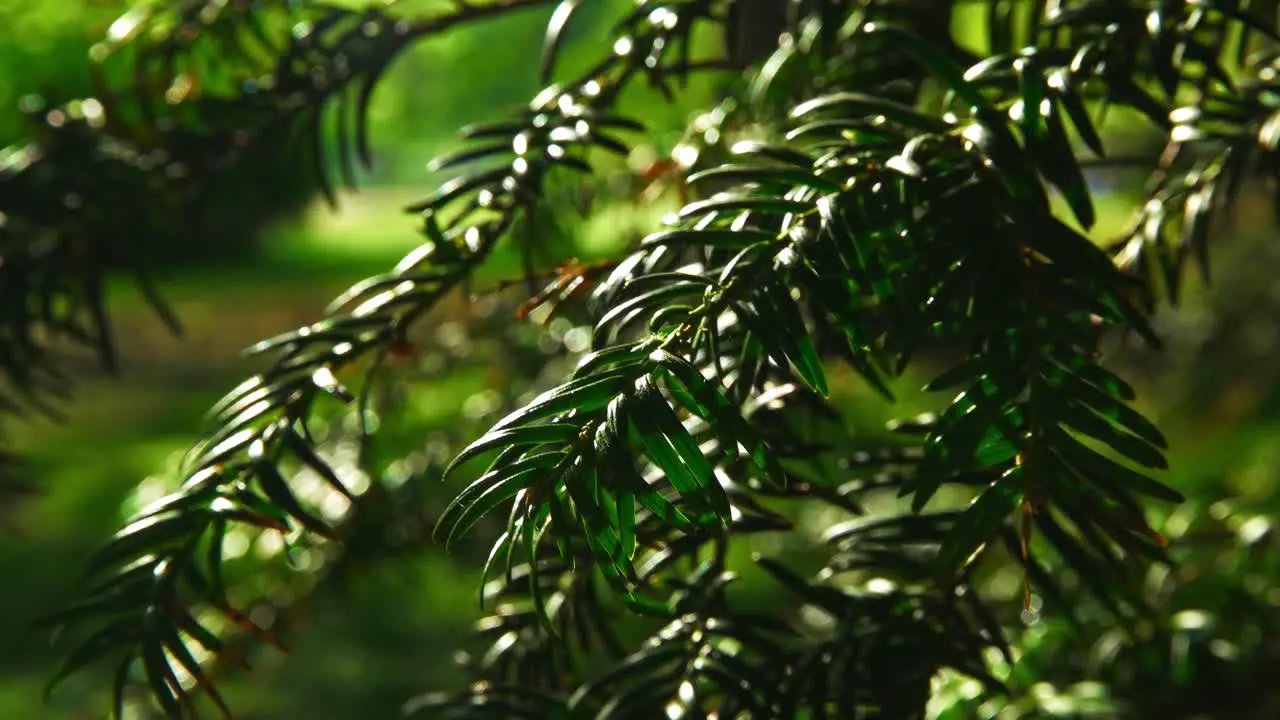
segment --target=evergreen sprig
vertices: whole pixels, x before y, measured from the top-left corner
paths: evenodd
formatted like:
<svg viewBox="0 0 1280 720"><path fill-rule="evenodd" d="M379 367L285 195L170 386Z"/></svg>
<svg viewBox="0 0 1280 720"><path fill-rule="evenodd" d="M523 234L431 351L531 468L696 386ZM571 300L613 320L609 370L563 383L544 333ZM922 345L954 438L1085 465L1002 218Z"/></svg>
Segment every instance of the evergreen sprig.
<svg viewBox="0 0 1280 720"><path fill-rule="evenodd" d="M905 490L919 510L949 476L979 470L991 472L993 481L949 537L940 572L945 581L1020 508L1056 534L1054 518L1038 512L1044 503L1073 510L1073 519L1104 554L1112 552L1106 538L1131 552L1160 553L1143 540L1150 532L1129 490L1136 486L1168 498L1177 495L1139 472L1115 463L1074 439L1072 431L1105 443L1142 466L1163 467L1163 436L1128 405L1110 375L1092 361L1098 324L1126 324L1152 338L1141 312L1128 298L1129 284L1097 247L1054 217L1035 173L1049 164L1018 145L1010 121L953 67L904 30L874 25L867 33L893 33L972 107L968 122L921 122L908 107L871 133L878 145L812 139L820 158L797 147L815 131L860 125L869 100L847 93L817 99L795 109L800 120L852 110L854 116L803 125L788 148L746 147L746 154L771 158L774 163L721 167L690 178L751 183L685 207L678 227L652 236L598 288L597 348L570 380L505 418L458 456L455 466L483 452L501 451L484 475L461 494L442 520L451 538L473 517L509 498L516 498L503 548L523 542L530 551L538 534L577 532L564 518L576 516L607 577L629 594L633 588L631 516L636 501L678 526L709 527L728 518L731 509L702 446L711 439L722 458L745 450L763 481L785 482L778 459L742 417L738 405L762 388L756 379L768 364L789 369L819 395L827 394L826 374L804 318L848 339L850 363L874 386L902 371L918 343L945 340L973 348L972 356L933 383L933 389L965 388L929 434L925 467ZM637 473L642 460L661 470L665 494ZM676 412L699 418L707 436L695 438ZM817 271L820 266L846 268L845 278ZM1081 476L1102 489L1078 489Z"/></svg>

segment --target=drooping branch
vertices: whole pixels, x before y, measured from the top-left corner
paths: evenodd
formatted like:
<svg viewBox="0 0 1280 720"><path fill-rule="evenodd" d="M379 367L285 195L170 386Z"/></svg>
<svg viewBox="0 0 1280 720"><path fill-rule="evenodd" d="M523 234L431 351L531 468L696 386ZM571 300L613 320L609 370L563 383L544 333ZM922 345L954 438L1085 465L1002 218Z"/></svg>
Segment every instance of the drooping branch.
<svg viewBox="0 0 1280 720"><path fill-rule="evenodd" d="M744 452L763 483L785 481L775 450L743 421L739 406L757 392L766 367L787 368L819 395L828 383L809 325L846 335L851 365L873 386L900 372L925 340L943 340L972 348L972 356L933 385L966 389L931 430L923 467L903 489L921 509L944 481L982 471L994 481L954 526L936 563L939 580L951 583L969 559L1021 509L1079 564L1089 557L1046 508L1064 511L1103 561L1114 560L1113 543L1128 553L1161 557L1132 493L1176 497L1176 493L1078 442L1076 434L1104 443L1139 464L1162 467L1164 437L1125 403L1124 386L1097 365L1092 355L1098 323L1128 326L1150 337L1145 318L1129 299L1130 284L1099 249L1052 215L1041 175L1068 194L1079 217L1091 211L1070 169L1059 167L1062 124L1037 125L1002 111L946 59L909 32L868 22L861 34L890 37L947 87L968 116L935 119L904 105L866 95L840 93L800 105L790 146L746 145L741 152L766 161L699 172L690 181L727 184L735 189L685 207L675 228L652 236L597 289L596 349L570 380L505 418L455 459L455 466L495 450L499 455L441 519L452 537L469 519L514 498L508 526L494 553L537 555L541 535L582 537L613 587L630 603L647 603L632 564L631 527L636 504L686 531L719 527L734 508L713 469L722 457ZM1046 95L1052 75L1041 75L1035 92ZM877 142L849 142L848 132L864 133ZM679 414L699 418L695 431Z"/></svg>
<svg viewBox="0 0 1280 720"><path fill-rule="evenodd" d="M697 21L710 18L711 3L688 3L670 6L654 3L636 10L622 25L628 52L616 52L576 82L547 89L513 122L475 127L467 133L473 140L502 140L500 148L488 143L466 160L507 154L509 162L451 181L411 210L422 215L427 242L404 259L393 272L361 282L335 301L326 320L259 344L253 351L278 354L274 366L230 393L211 411L211 434L187 454L181 489L143 511L90 561L95 581L84 602L52 618L60 622L100 624L59 677L91 660L117 652L124 654L117 685L118 694L135 659L143 662L153 694L167 712L175 712L193 697L173 672L179 666L216 699L216 694L184 647L190 637L215 653L219 643L193 616L194 606L210 605L243 625L248 622L228 604L219 574L222 541L229 525L242 523L287 532L294 521L310 532L330 537L331 529L300 502L285 479L284 462L312 468L338 492L352 495L312 449L307 424L319 396L353 400L338 376L397 347L410 325L424 315L437 300L464 282L537 199L547 175L562 168L589 171L584 154L593 147L626 152L611 132L639 128L636 123L606 114L621 89L636 75L664 81L663 57L680 49ZM173 653L177 667L161 653ZM463 157L440 163L446 168Z"/></svg>

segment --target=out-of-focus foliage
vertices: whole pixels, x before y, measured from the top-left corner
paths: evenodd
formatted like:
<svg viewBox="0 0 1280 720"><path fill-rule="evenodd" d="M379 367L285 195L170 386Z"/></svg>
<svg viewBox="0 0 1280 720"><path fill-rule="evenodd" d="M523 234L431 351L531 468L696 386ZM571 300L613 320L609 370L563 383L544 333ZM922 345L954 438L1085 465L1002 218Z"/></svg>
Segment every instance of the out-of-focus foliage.
<svg viewBox="0 0 1280 720"><path fill-rule="evenodd" d="M1274 716L1276 700L1260 680L1276 667L1273 506L1258 496L1236 508L1202 486L1171 482L1162 472L1178 454L1122 373L1146 366L1166 336L1177 352L1202 340L1180 329L1170 306L1229 307L1184 291L1190 266L1207 278L1220 224L1255 180L1274 182L1276 6L1263 3L645 0L635 3L523 0L332 5L304 0L189 0L131 6L89 50L94 96L36 108L31 138L5 152L1 284L13 297L0 321L15 340L2 370L30 404L62 389L54 343L79 340L109 362L115 357L103 288L108 270L126 268L165 318L171 315L145 277L156 239L200 238L209 216L244 213L247 230L290 200L256 193L241 207L242 177L335 198L375 156L370 140L372 98L389 68L412 49L514 13L546 40L501 44L477 30L470 47L539 77L528 104L507 111L486 98L435 113L432 90L400 89L406 115L487 115L429 169L450 178L407 208L419 220L422 245L334 299L321 319L253 346L263 369L217 402L166 491L132 507L130 520L92 556L76 601L42 619L73 638L51 687L107 660L116 714L151 703L167 716L192 715L203 702L232 715L220 675L304 628L311 603L360 586L362 569L427 552L432 537L480 569L477 653L459 655L462 689L410 699L404 711L443 717L1075 717ZM1150 172L1126 224L1106 233L1097 174L1116 166ZM905 406L883 433L865 427L875 396ZM1137 124L1164 149L1130 157L1117 139ZM482 387L458 409L433 390L480 375ZM465 73L421 55L423 81ZM679 139L654 131L700 102ZM39 395L33 371L54 378Z"/></svg>

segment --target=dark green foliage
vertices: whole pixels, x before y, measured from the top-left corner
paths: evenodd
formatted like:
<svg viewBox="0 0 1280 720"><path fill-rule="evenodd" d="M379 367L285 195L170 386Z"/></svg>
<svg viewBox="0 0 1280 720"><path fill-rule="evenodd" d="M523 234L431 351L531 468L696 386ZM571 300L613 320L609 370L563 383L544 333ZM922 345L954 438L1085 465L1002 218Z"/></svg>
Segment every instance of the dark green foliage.
<svg viewBox="0 0 1280 720"><path fill-rule="evenodd" d="M434 165L459 174L407 210L421 217L423 243L390 272L355 284L315 324L255 345L275 362L222 399L183 466L181 486L118 533L92 560L82 599L48 620L85 631L54 682L100 658L118 662L117 695L137 666L163 712L179 717L201 691L230 714L192 648L224 652L211 617L275 641L230 603L220 572L227 529L246 525L312 542L344 536L299 488L304 470L357 506L363 501L318 451L312 423L341 403L356 406L363 438L381 371L438 303L465 288L498 248L513 242L531 263L551 187L591 183L645 129L644 118L619 115L619 103L639 83L674 98L694 71L723 73L729 94L681 167L693 196L662 228L592 270L589 301L561 303L591 328L591 350L545 388L460 449L442 475L458 492L436 519L435 536L448 548L483 528L493 542L481 580L483 653L467 690L415 700L407 708L436 717L569 717L920 718L941 670L980 680L989 696L1012 691L991 671L1011 623L983 597L983 558L1007 555L1062 618L1128 629L1155 616L1140 579L1167 562L1166 540L1147 523L1148 506L1183 499L1156 476L1167 465L1165 435L1133 406L1134 390L1102 362L1103 339L1128 332L1158 347L1151 317L1161 299L1176 301L1188 259L1207 273L1210 219L1252 174L1275 175L1275 8L1266 2L983 2L989 52L976 57L949 35L952 2L788 2L777 48L741 79L740 60L706 61L704 34L736 45L749 4L741 0L649 0L622 8L596 63L574 77L558 70L560 47L583 3L565 0L552 12L540 68L548 87L520 111L462 132L469 145ZM7 151L1 196L6 377L39 404L46 334L85 342L112 357L100 274L109 261L141 262L112 238L138 229L112 212L161 185L171 233L208 174L293 132L319 187L332 197L328 152L346 181L368 156L366 105L377 80L402 49L457 25L544 2L459 3L419 19L308 2L173 2L99 62L102 118L52 125L27 148ZM1101 247L1084 234L1098 221L1088 159L1106 157L1099 116L1113 107L1139 112L1169 141L1130 233ZM893 434L870 440L846 428L829 397L854 378L887 398L907 370L932 367L947 358L927 389L954 395L933 414L892 424ZM752 556L756 536L803 539L820 534L815 575L784 557ZM769 613L744 608L737 587L765 582L782 598ZM199 96L181 98L180 78L199 78Z"/></svg>

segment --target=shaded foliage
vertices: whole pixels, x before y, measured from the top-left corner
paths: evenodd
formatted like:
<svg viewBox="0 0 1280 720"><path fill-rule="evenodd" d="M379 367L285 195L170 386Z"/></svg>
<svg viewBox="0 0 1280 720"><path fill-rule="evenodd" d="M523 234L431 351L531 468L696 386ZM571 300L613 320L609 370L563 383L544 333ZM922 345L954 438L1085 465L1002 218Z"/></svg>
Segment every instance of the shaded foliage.
<svg viewBox="0 0 1280 720"><path fill-rule="evenodd" d="M1167 464L1165 435L1133 405L1135 391L1103 361L1102 339L1125 332L1158 347L1150 316L1163 300L1177 301L1188 262L1208 272L1210 221L1248 178L1273 174L1275 6L1226 2L984 2L987 47L978 55L950 35L952 2L791 1L777 17L777 46L743 75L743 18L774 17L735 0L648 0L622 8L597 62L576 75L558 70L559 44L583 3L566 0L553 9L540 62L547 88L508 118L465 129L466 147L434 165L459 174L407 210L421 217L423 244L388 273L354 284L317 323L255 345L275 362L217 403L173 493L140 513L91 559L82 599L46 619L82 632L56 681L101 658L116 661L117 713L136 669L164 713L180 717L202 692L229 715L206 670L228 626L277 642L230 602L221 576L228 530L249 527L307 544L342 538L297 478L308 472L354 507L365 501L318 451L312 425L340 402L354 407L363 439L387 359L412 351L411 332L508 243L532 259L559 183L593 187L612 156L628 156L646 118L620 116L617 103L641 83L675 98L692 72L721 73L729 98L699 118L675 158L688 203L623 255L561 274L519 316L546 304L590 327L589 348L562 377L529 382L541 390L458 451L440 477L465 482L435 520L436 538L449 547L480 526L497 534L480 578L482 602L498 602L478 630L486 647L467 690L415 699L405 709L448 717L924 717L936 675L959 674L979 683L985 697L1020 691L1006 676L1011 620L984 595L984 566L1013 561L1026 576L1025 612L1032 612L1032 588L1075 627L1111 622L1140 655L1173 640L1145 631L1157 617L1143 575L1167 571L1169 541L1148 523L1149 506L1183 499L1157 477ZM456 3L423 20L302 2L188 2L132 11L98 61L102 95L26 147L8 151L5 240L10 336L56 333L110 353L100 276L129 198L159 183L172 195L156 214L178 228L204 174L294 132L325 192L328 151L344 175L367 151L365 111L376 80L404 47L457 25L543 2ZM1107 155L1099 115L1134 110L1169 140L1126 235L1100 246L1086 234L1098 219L1087 171ZM936 413L892 423L893 434L867 439L845 427L830 396L842 374L890 399L904 372L942 359L928 390L955 394ZM751 556L757 536L814 539L816 575L787 557ZM16 387L29 389L41 344L17 339L4 367ZM750 573L786 598L767 612L746 608L736 590ZM1146 665L1113 661L1116 687L1140 687ZM723 44L731 57L700 54Z"/></svg>

